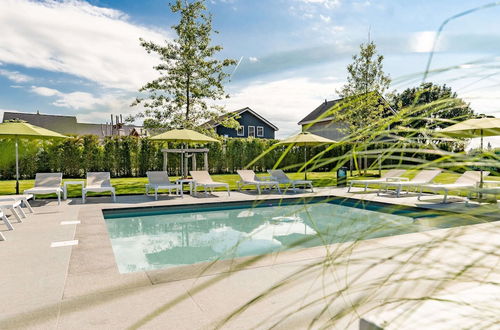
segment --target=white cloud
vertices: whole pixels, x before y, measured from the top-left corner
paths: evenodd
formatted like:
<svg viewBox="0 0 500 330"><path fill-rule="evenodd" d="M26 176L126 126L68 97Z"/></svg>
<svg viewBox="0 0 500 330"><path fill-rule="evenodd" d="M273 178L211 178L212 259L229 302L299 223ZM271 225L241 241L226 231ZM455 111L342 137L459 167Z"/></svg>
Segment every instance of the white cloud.
<svg viewBox="0 0 500 330"><path fill-rule="evenodd" d="M436 36L436 31L421 31L423 32L418 32L411 35L409 39L409 44L408 44L410 51L419 53L423 53L432 51L432 50Z"/></svg>
<svg viewBox="0 0 500 330"><path fill-rule="evenodd" d="M139 37L158 42L168 39L167 34L130 23L126 15L117 10L98 7L79 0L65 0L61 1L45 0L37 2L25 0L1 0L0 6L0 61L6 64L12 64L58 72L63 72L91 80L105 87L125 89L133 91L156 76L152 68L158 61L153 55L147 54L139 44Z"/></svg>
<svg viewBox="0 0 500 330"><path fill-rule="evenodd" d="M298 0L301 2L307 4L311 4L322 5L327 8L329 9L338 7L340 6L342 1L340 0Z"/></svg>
<svg viewBox="0 0 500 330"><path fill-rule="evenodd" d="M51 104L58 107L79 110L94 110L99 109L99 113L109 117L109 111L129 112L128 110L133 100L133 98L118 92L112 93L106 93L99 96L96 96L90 93L77 91L75 92L65 93L55 89L44 87L32 86L31 91L39 95L49 97L55 97L55 100ZM98 118L94 118L95 121Z"/></svg>
<svg viewBox="0 0 500 330"><path fill-rule="evenodd" d="M260 60L256 57L249 57L249 61L253 63L257 62Z"/></svg>
<svg viewBox="0 0 500 330"><path fill-rule="evenodd" d="M319 16L322 21L326 23L329 23L331 21L331 17L320 14Z"/></svg>
<svg viewBox="0 0 500 330"><path fill-rule="evenodd" d="M50 97L48 96L53 96L61 94L58 90L45 87L42 87L32 86L31 91L39 95Z"/></svg>
<svg viewBox="0 0 500 330"><path fill-rule="evenodd" d="M248 106L279 127L277 137L281 138L289 136L301 130L297 123L310 112L316 108L326 98L331 99L334 93L335 89L340 87L342 83L335 79L316 81L304 77L300 77L266 82L256 82L239 90L239 91L233 94L226 104L226 108L230 111L242 108Z"/></svg>
<svg viewBox="0 0 500 330"><path fill-rule="evenodd" d="M4 76L10 80L17 83L21 83L31 81L33 78L27 75L20 73L16 71L12 71L1 69L0 70L0 76Z"/></svg>

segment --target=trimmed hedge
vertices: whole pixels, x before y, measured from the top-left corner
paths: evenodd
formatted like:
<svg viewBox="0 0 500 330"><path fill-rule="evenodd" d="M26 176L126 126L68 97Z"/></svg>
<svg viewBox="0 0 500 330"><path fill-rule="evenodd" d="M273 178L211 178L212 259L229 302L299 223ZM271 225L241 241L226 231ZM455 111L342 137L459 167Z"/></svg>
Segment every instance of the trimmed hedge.
<svg viewBox="0 0 500 330"><path fill-rule="evenodd" d="M163 166L163 156L161 149L167 147L166 143L154 142L146 138L127 137L109 137L100 142L96 136L86 135L71 137L67 139L58 141L50 141L22 139L19 144L20 160L20 174L23 179L33 178L37 172L62 172L65 177L77 178L84 177L87 171L109 171L113 177L144 177L147 170L161 170ZM212 174L234 173L239 169L245 168L251 162L277 142L276 140L228 138L222 143L211 143L204 146L211 150L208 154L210 170ZM0 179L13 179L15 174L14 141L8 140L0 140ZM256 161L251 167L256 171L262 172L273 167L287 147L283 146L278 146ZM281 162L279 167L296 170L303 164L304 147L294 147L287 154ZM180 175L180 155L169 154L168 171L171 175ZM197 164L200 169L203 165L203 154L197 154ZM169 143L168 148L182 148L181 144ZM329 170L332 166L327 166L322 170ZM324 147L319 147L315 150L324 150Z"/></svg>
<svg viewBox="0 0 500 330"><path fill-rule="evenodd" d="M64 140L52 141L21 139L19 144L20 158L20 174L23 179L33 178L36 172L62 172L65 177L77 178L84 177L87 171L109 171L113 177L144 177L147 170L161 170L163 166L163 156L161 149L167 147L166 143L154 142L146 138L127 137L109 137L101 141L95 136L87 135L72 137ZM250 168L260 173L274 167L288 147L279 145L271 148L278 140L227 138L221 143L211 143L203 146L209 149L209 171L213 174L235 173L239 169L245 168L251 163ZM440 157L431 153L410 152L411 149L416 150L428 147L420 144L404 145L408 152L393 151L391 158L384 161L385 166L398 166L398 164L417 164L419 159L429 161ZM344 157L350 150L350 146L344 145L335 147L324 154L315 165L314 171L328 171L340 166L349 166L348 157ZM14 141L4 138L0 143L0 179L13 179L15 175ZM295 171L300 169L304 161L304 147L293 147L284 156L278 167L286 170ZM169 154L168 171L170 175L180 175L180 155ZM308 159L314 155L325 150L325 146L307 148ZM391 149L391 144L368 144L368 149ZM378 164L374 164L379 153L370 155L369 164L378 169ZM203 154L197 154L197 164L200 169L203 165ZM182 148L181 144L169 143L168 148ZM497 173L499 168L491 168L490 171ZM439 146L446 150L446 145ZM464 170L457 167L458 171Z"/></svg>

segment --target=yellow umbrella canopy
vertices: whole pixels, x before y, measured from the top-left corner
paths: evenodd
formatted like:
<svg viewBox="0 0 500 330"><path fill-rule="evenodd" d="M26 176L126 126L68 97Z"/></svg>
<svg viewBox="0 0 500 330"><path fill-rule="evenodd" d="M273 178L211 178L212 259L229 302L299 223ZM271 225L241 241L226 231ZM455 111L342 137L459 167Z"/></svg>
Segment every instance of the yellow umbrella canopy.
<svg viewBox="0 0 500 330"><path fill-rule="evenodd" d="M302 132L298 134L288 138L277 143L280 145L285 145L308 146L312 146L324 144L332 144L337 142L308 132ZM307 157L306 150L304 147L304 163L307 163ZM307 179L307 170L305 167L304 172L304 178Z"/></svg>
<svg viewBox="0 0 500 330"><path fill-rule="evenodd" d="M329 144L336 143L336 141L332 140L313 134L309 132L302 132L298 134L281 141L277 144L294 144L300 146L310 146L324 144Z"/></svg>
<svg viewBox="0 0 500 330"><path fill-rule="evenodd" d="M217 142L221 142L216 139L192 130L186 129L175 129L160 134L155 136L151 137L151 140L187 143L200 143Z"/></svg>
<svg viewBox="0 0 500 330"><path fill-rule="evenodd" d="M480 147L481 151L483 150L483 137L488 136L500 136L500 118L480 118L478 119L470 119L456 124L443 129L439 133L449 136L453 137L470 138L474 138L481 137ZM480 187L484 186L483 185L483 172L481 168L480 183Z"/></svg>
<svg viewBox="0 0 500 330"><path fill-rule="evenodd" d="M19 167L18 144L18 138L35 138L39 139L50 138L67 138L67 137L59 133L40 127L28 123L18 122L8 122L6 123L0 123L0 138L14 138L15 140L16 173L16 194L19 194Z"/></svg>
<svg viewBox="0 0 500 330"><path fill-rule="evenodd" d="M474 138L488 136L496 136L500 135L500 118L480 118L478 119L470 119L456 124L443 129L438 132L446 135L454 137L470 138Z"/></svg>

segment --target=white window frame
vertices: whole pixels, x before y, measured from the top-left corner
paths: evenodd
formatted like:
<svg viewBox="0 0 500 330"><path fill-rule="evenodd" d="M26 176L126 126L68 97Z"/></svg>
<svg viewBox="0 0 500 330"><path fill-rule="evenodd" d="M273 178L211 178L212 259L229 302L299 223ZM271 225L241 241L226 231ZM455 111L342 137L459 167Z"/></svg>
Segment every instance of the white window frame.
<svg viewBox="0 0 500 330"><path fill-rule="evenodd" d="M245 134L245 127L241 125L240 126L240 127L236 129L237 133L237 136L244 136ZM241 129L241 134L240 132Z"/></svg>
<svg viewBox="0 0 500 330"><path fill-rule="evenodd" d="M255 126L248 126L248 137L256 137L256 133ZM251 135L251 129L253 129L253 135Z"/></svg>
<svg viewBox="0 0 500 330"><path fill-rule="evenodd" d="M257 126L257 137L263 137L264 135L264 127L262 126ZM259 130L261 130L261 132L259 135Z"/></svg>

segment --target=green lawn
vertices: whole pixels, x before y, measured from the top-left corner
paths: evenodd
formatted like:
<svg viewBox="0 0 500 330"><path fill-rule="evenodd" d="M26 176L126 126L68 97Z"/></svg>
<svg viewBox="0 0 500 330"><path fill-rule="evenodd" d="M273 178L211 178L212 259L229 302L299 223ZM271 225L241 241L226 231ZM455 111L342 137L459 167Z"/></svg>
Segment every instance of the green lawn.
<svg viewBox="0 0 500 330"><path fill-rule="evenodd" d="M117 195L144 194L145 190L145 185L147 182L147 178L113 178L111 181L116 190ZM308 179L312 180L315 187L323 187L336 185L336 178L335 173L325 172L308 173ZM225 174L223 175L213 175L212 178L216 181L229 183L231 191L237 188L236 182L240 177L235 174ZM15 194L15 180L0 181L0 195ZM439 183L453 183L459 174L442 173L434 180ZM68 197L76 197L81 196L81 186L69 186ZM20 180L20 191L31 188L34 184L34 180ZM288 173L289 177L293 179L304 179L304 173ZM410 178L414 176L417 171L408 171L405 176ZM368 175L372 177L377 175L379 171L371 171ZM500 181L500 177L493 177L489 176L487 180L496 180ZM68 178L62 181L80 180L84 179L72 179ZM366 178L364 177L353 176L357 179ZM172 181L179 177L171 177ZM267 175L263 173L257 175ZM89 196L94 195L90 192Z"/></svg>

